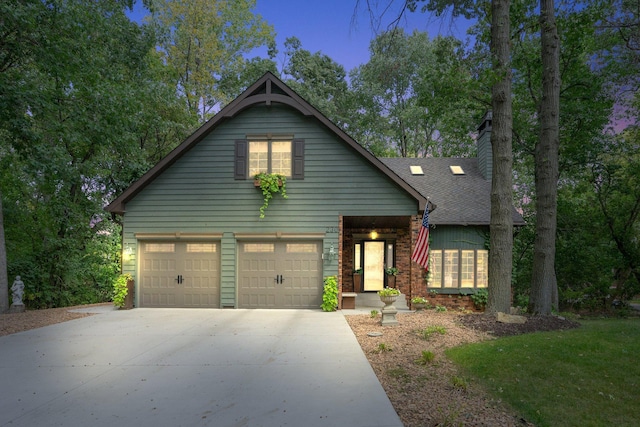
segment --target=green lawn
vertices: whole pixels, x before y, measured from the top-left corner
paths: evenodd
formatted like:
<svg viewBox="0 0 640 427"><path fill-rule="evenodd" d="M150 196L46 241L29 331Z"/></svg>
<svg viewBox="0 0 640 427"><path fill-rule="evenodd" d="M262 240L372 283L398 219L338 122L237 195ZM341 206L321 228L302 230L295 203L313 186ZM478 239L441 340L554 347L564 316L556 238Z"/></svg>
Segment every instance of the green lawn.
<svg viewBox="0 0 640 427"><path fill-rule="evenodd" d="M525 419L539 426L640 426L640 319L605 319L582 321L582 328L566 331L529 334L453 348L447 351L447 355L465 370L471 381L476 381L485 386L488 391L509 404Z"/></svg>

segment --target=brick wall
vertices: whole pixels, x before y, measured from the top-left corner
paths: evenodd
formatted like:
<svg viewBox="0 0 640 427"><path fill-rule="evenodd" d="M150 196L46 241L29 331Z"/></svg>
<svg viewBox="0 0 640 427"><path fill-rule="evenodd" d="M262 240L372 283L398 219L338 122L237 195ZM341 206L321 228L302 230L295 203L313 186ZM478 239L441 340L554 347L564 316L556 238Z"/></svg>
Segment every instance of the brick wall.
<svg viewBox="0 0 640 427"><path fill-rule="evenodd" d="M436 296L429 294L427 295L423 295L429 302L432 307L439 306L444 306L450 311L460 311L464 310L480 312L485 311L477 309L469 296L437 294Z"/></svg>

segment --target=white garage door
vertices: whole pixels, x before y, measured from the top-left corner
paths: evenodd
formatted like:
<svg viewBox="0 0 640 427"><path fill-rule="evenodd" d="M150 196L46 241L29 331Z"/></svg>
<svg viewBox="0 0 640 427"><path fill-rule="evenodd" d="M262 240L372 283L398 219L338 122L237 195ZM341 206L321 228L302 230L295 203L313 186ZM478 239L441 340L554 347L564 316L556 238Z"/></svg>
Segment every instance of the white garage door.
<svg viewBox="0 0 640 427"><path fill-rule="evenodd" d="M219 283L220 274L219 267L220 263L219 246L218 242L142 242L141 248L140 295L139 302L142 307L185 307L218 308L220 304Z"/></svg>
<svg viewBox="0 0 640 427"><path fill-rule="evenodd" d="M238 246L239 250L239 264L238 307L243 308L319 308L322 301L322 270L321 251L322 243L314 241L280 241L278 242L240 242Z"/></svg>

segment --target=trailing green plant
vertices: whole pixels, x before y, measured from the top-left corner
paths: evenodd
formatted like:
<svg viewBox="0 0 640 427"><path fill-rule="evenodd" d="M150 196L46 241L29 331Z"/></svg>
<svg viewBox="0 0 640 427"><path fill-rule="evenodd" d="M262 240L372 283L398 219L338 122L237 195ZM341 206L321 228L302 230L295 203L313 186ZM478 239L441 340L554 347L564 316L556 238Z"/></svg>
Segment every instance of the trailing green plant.
<svg viewBox="0 0 640 427"><path fill-rule="evenodd" d="M381 296L396 296L400 295L400 291L398 289L394 288L383 288L382 290L378 291L378 295Z"/></svg>
<svg viewBox="0 0 640 427"><path fill-rule="evenodd" d="M488 290L483 288L481 289L477 289L470 297L474 304L479 308L483 308L487 305L488 301Z"/></svg>
<svg viewBox="0 0 640 427"><path fill-rule="evenodd" d="M262 172L264 173L255 174L254 179L258 181L263 195L263 205L259 208L260 218L265 218L265 211L268 207L270 202L274 195L279 193L284 199L288 198L286 191L286 177L281 174L271 174Z"/></svg>
<svg viewBox="0 0 640 427"><path fill-rule="evenodd" d="M385 269L385 273L388 275L394 276L398 276L397 275L399 271L398 268L394 267L390 267Z"/></svg>
<svg viewBox="0 0 640 427"><path fill-rule="evenodd" d="M431 351L423 350L421 353L421 357L415 360L415 363L421 365L426 365L432 363L435 358L435 354Z"/></svg>
<svg viewBox="0 0 640 427"><path fill-rule="evenodd" d="M370 315L371 318L377 318L378 314L378 311L376 310L371 310Z"/></svg>
<svg viewBox="0 0 640 427"><path fill-rule="evenodd" d="M428 300L426 298L418 296L419 297L413 297L410 301L414 304L428 304Z"/></svg>
<svg viewBox="0 0 640 427"><path fill-rule="evenodd" d="M328 312L335 311L338 305L338 287L337 276L328 276L324 278L323 297L323 301L321 305L321 309Z"/></svg>
<svg viewBox="0 0 640 427"><path fill-rule="evenodd" d="M118 307L123 307L125 304L125 300L128 293L128 289L127 282L132 279L132 275L128 274L122 274L114 281L113 286L113 295L112 297L114 305Z"/></svg>
<svg viewBox="0 0 640 427"><path fill-rule="evenodd" d="M446 334L446 328L442 326L434 325L432 325L418 332L422 339L429 340L433 334L436 333L442 335Z"/></svg>

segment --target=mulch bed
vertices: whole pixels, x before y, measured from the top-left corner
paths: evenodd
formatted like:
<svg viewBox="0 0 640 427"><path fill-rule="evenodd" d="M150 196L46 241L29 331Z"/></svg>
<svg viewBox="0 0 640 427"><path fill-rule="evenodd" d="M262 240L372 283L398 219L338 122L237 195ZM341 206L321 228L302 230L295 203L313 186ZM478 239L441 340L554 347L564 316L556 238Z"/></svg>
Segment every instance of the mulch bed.
<svg viewBox="0 0 640 427"><path fill-rule="evenodd" d="M573 329L580 327L580 323L558 316L537 316L525 315L527 321L523 324L505 323L498 322L495 315L485 314L474 314L460 317L459 322L466 327L479 331L485 332L497 337L510 336L536 332Z"/></svg>

